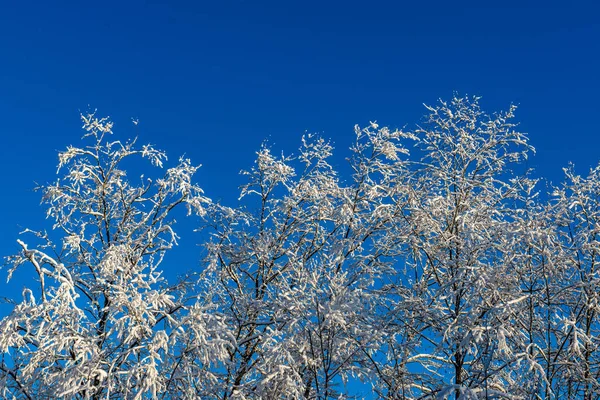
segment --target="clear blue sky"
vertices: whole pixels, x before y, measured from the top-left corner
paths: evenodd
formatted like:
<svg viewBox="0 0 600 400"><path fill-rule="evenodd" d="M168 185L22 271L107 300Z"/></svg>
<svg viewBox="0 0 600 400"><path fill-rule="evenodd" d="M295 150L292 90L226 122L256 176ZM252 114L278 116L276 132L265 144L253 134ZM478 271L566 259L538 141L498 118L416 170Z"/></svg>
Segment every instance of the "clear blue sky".
<svg viewBox="0 0 600 400"><path fill-rule="evenodd" d="M266 137L279 149L292 152L304 131L318 132L334 140L341 160L353 136L352 126L373 120L396 127L417 123L424 111L422 104L450 97L454 93L483 95L483 106L491 111L507 107L512 101L520 106L517 116L539 154L530 162L540 175L559 181L562 167L572 160L583 174L600 160L598 117L600 106L600 8L592 2L387 1L333 2L304 0L262 2L240 1L104 2L21 1L3 2L0 12L0 168L2 179L0 202L0 256L17 252L16 237L20 227L48 228L33 181L41 183L53 181L58 150L77 143L81 135L78 113L91 107L114 118L117 138L136 136L130 117L139 118L140 142L152 142L176 159L182 152L203 166L198 179L209 196L232 204L242 179L238 170L250 167L255 151ZM20 292L19 280L7 288L3 271L0 280L0 294Z"/></svg>

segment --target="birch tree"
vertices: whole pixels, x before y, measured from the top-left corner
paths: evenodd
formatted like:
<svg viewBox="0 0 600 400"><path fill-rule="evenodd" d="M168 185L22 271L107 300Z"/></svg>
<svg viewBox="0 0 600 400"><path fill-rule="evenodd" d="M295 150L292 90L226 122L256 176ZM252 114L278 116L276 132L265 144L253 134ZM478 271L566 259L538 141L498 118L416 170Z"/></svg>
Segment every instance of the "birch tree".
<svg viewBox="0 0 600 400"><path fill-rule="evenodd" d="M203 215L209 201L191 180L197 168L184 158L157 179L141 177L137 180L127 176L121 165L135 157L140 157L161 168L166 159L165 154L149 145L136 148L135 142L110 141L112 123L106 118L101 119L93 115L82 116L87 147L69 147L59 154L59 170L64 176L53 184L41 188L49 219L53 221L53 233L27 231L29 239L18 240L22 252L10 259L12 266L9 275L17 268L29 268L38 282L23 291L23 300L16 305L12 313L0 321L0 351L4 354L0 367L0 383L3 398L49 399L54 398L155 398L171 388L181 373L178 362L167 362L194 356L194 361L204 366L197 377L187 376L186 385L210 385L212 374L208 366L218 362L228 345L227 339L218 340L224 331L221 318L210 311L210 304L187 299L187 281L171 286L163 279L160 265L166 252L177 243L172 213L175 208L186 207L188 214Z"/></svg>
<svg viewBox="0 0 600 400"><path fill-rule="evenodd" d="M229 365L223 377L221 398L338 398L344 394L344 383L352 377L367 379L371 354L386 333L377 310L380 298L376 292L377 283L389 271L391 248L382 245L391 224L402 209L402 204L389 202L402 188L391 184L396 177L380 159L396 159L407 150L399 145L399 139L408 135L372 124L368 129L356 129L357 138L351 163L355 173L349 185L343 185L327 160L332 155L332 146L321 138L305 137L297 159L275 156L264 146L258 153L254 168L246 173L250 181L242 189L241 198L248 196L251 209L217 207L213 239L209 245L209 263L215 271L215 285L222 289L221 307L228 316L228 322L234 329L238 347L231 352Z"/></svg>
<svg viewBox="0 0 600 400"><path fill-rule="evenodd" d="M523 177L513 175L511 167L524 160L533 149L528 143L526 135L518 131L512 121L515 108L490 116L480 110L478 98L457 98L428 109L427 125L417 130L422 157L417 165L419 198L410 214L413 232L410 243L412 254L406 261L412 271L406 276L399 276L400 281L411 285L421 304L419 334L422 346L408 360L427 371L432 381L419 389L423 396L444 397L452 393L457 398L492 398L516 393L518 385L515 375L526 354L519 333L511 323L515 306L526 298L520 293L510 269L511 227Z"/></svg>
<svg viewBox="0 0 600 400"><path fill-rule="evenodd" d="M428 107L425 122L413 129L392 129L373 122L354 130L355 139L346 158L351 172L347 177L334 167L339 161L331 143L318 135L304 135L297 152L285 155L265 144L257 152L254 164L243 173L246 179L238 200L214 204L193 180L198 167L183 157L170 168L165 154L152 146L113 139L110 119L83 115L84 144L59 153L58 180L41 188L52 231L26 230L18 242L20 252L8 259L8 277L17 269L27 269L34 276L10 314L0 319L0 397L20 399L331 399L362 398L401 399L599 399L600 393L598 254L600 167L583 178L567 167L565 184L546 193L524 164L534 150L514 120L515 107L492 115L481 110L478 97L458 97ZM174 218L187 216L197 220L204 256L177 270L183 275L170 283L162 276L171 265L168 254L178 241ZM148 173L136 178L124 170L144 164Z"/></svg>
<svg viewBox="0 0 600 400"><path fill-rule="evenodd" d="M564 288L556 302L558 306L554 316L556 349L552 354L552 369L556 395L566 398L594 399L600 395L600 310L599 295L600 275L598 271L600 244L598 235L600 227L600 167L592 169L587 177L578 176L572 166L564 169L565 181L563 185L555 190L555 213L554 217L563 247L560 261L563 273L559 278Z"/></svg>

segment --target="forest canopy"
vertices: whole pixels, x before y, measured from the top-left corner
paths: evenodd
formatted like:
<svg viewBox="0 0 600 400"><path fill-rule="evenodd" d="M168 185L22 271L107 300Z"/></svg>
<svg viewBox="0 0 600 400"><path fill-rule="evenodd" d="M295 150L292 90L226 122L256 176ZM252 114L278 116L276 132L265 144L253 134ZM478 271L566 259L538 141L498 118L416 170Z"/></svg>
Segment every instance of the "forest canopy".
<svg viewBox="0 0 600 400"><path fill-rule="evenodd" d="M240 192L240 203L229 205L213 201L195 181L196 165L184 157L173 164L156 147L113 138L111 120L83 114L83 143L60 152L57 181L40 188L50 222L49 231L26 230L18 242L21 252L7 259L8 278L17 269L27 269L32 278L11 313L0 320L0 397L10 399L342 399L357 395L352 383L362 381L360 398L403 399L600 399L600 275L596 261L600 261L600 167L580 177L571 166L564 169L564 181L558 186L540 184L523 163L535 150L515 121L516 106L491 114L481 110L478 97L458 97L427 107L424 122L412 130L396 130L373 123L355 127L355 141L345 154L352 174L345 176L333 167L334 146L320 135L304 135L295 155L280 156L266 144L259 149ZM190 260L190 272L171 282L162 276L169 263L168 252L178 243L174 215L181 207L205 234L202 260ZM153 172L140 178L128 175L123 166L132 163Z"/></svg>

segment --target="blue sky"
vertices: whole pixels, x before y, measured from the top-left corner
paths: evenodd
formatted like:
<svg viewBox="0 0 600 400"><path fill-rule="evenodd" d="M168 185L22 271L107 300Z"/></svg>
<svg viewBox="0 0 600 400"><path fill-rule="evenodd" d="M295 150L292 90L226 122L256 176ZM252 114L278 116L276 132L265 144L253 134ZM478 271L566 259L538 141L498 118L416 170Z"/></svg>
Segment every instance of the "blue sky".
<svg viewBox="0 0 600 400"><path fill-rule="evenodd" d="M192 2L46 2L38 1L4 2L0 15L0 169L3 181L0 199L0 256L9 255L18 250L15 240L22 227L48 228L34 185L55 180L57 151L80 141L78 112L97 107L99 115L112 115L118 139L140 135L140 142L150 142L167 151L173 161L182 153L203 166L198 177L208 196L233 204L242 179L238 170L250 167L259 144L267 137L277 150L294 151L304 131L321 133L335 142L341 164L353 136L353 125L375 120L394 127L413 126L424 113L423 104L450 97L454 93L483 95L483 106L490 111L506 108L511 102L519 105L518 119L539 153L531 162L538 175L560 180L562 167L572 160L582 174L599 162L600 56L600 6L578 2L437 2L319 2L310 0L299 2L202 1ZM18 280L8 287L1 272L0 294L20 293L23 283ZM184 236L182 247L193 245L194 237ZM131 117L141 120L137 131L131 123Z"/></svg>

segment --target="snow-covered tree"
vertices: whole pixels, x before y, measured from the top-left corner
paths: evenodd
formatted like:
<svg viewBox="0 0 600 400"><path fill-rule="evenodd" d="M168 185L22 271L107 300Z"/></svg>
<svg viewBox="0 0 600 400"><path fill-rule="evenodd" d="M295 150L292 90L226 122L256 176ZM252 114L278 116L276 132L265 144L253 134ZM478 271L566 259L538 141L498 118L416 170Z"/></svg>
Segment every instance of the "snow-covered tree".
<svg viewBox="0 0 600 400"><path fill-rule="evenodd" d="M214 377L210 367L222 360L231 342L221 335L227 332L219 315L214 313L207 295L197 299L188 298L189 281L170 286L161 276L160 264L166 252L176 244L177 236L173 229L172 211L177 207L187 207L188 213L203 215L209 201L191 179L197 168L184 158L157 179L128 177L121 166L135 156L147 159L153 166L161 167L166 160L165 154L149 145L136 148L135 141L124 143L110 140L112 124L108 119L99 119L93 115L82 116L85 140L91 143L83 148L71 147L59 154L59 169L63 178L43 188L43 200L48 208L48 217L54 222L52 234L32 232L35 245L20 239L21 252L10 259L12 269L30 267L38 283L23 291L23 300L16 305L12 313L0 321L0 350L3 354L0 370L0 386L3 398L51 399L58 398L146 398L178 389L189 398L195 398L195 391L190 395L189 386L209 387ZM197 367L192 371L181 371L179 360L192 358Z"/></svg>
<svg viewBox="0 0 600 400"><path fill-rule="evenodd" d="M598 266L600 258L600 167L593 168L587 177L578 176L572 166L565 169L565 181L561 188L557 188L554 193L553 220L556 226L562 250L557 261L561 269L561 274L552 280L553 285L559 285L560 291L554 294L554 313L552 317L553 333L552 347L549 379L553 382L555 395L567 398L597 399L600 394L600 273Z"/></svg>
<svg viewBox="0 0 600 400"><path fill-rule="evenodd" d="M396 130L373 123L357 128L348 159L351 174L347 177L336 171L333 145L319 136L305 134L296 155L279 156L266 144L259 149L236 204L213 203L193 181L197 167L185 158L165 170L166 155L152 146L113 140L111 121L83 115L85 145L59 153L59 180L41 189L53 228L49 233L27 230L19 241L20 253L9 258L9 279L15 269L28 268L35 276L10 314L0 319L0 388L2 398L139 399L341 399L346 398L427 399L599 399L600 393L598 232L600 224L600 168L581 178L569 167L564 185L545 194L523 164L534 149L514 121L515 106L502 113L487 114L480 109L479 98L456 98L429 108L425 123L413 130ZM162 272L169 267L168 251L178 242L173 223L180 208L198 219L204 251L200 266L175 282L167 282ZM136 178L124 172L146 159L150 174ZM357 381L367 393L356 393Z"/></svg>

